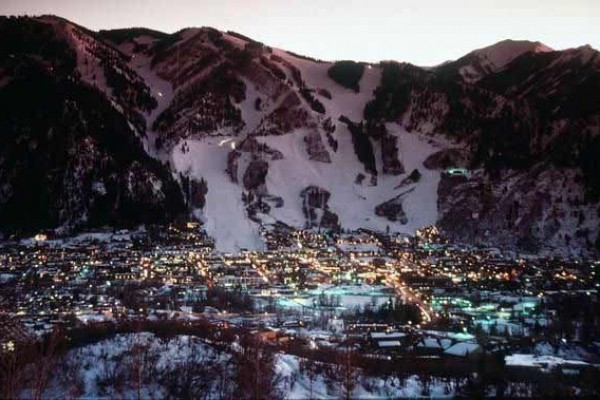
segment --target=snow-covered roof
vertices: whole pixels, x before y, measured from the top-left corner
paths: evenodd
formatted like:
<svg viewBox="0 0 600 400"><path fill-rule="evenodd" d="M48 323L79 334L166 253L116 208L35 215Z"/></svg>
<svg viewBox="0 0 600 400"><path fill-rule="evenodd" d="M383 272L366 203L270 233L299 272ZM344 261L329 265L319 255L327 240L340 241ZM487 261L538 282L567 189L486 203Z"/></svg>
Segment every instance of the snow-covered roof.
<svg viewBox="0 0 600 400"><path fill-rule="evenodd" d="M452 342L448 339L426 338L422 339L417 345L417 347L423 348L442 349L446 349L450 347Z"/></svg>
<svg viewBox="0 0 600 400"><path fill-rule="evenodd" d="M396 338L402 338L406 336L406 334L401 332L373 332L370 334L372 339L379 340L389 339Z"/></svg>
<svg viewBox="0 0 600 400"><path fill-rule="evenodd" d="M379 347L399 347L401 346L401 342L397 340L389 340L385 341L379 341L378 344Z"/></svg>
<svg viewBox="0 0 600 400"><path fill-rule="evenodd" d="M543 367L554 367L560 365L580 366L589 365L586 362L577 360L567 360L559 357L546 355L544 356L537 356L533 354L513 354L505 357L506 365L510 366Z"/></svg>
<svg viewBox="0 0 600 400"><path fill-rule="evenodd" d="M356 244L343 244L339 245L340 250L347 252L378 252L379 248L377 244L373 243L358 243Z"/></svg>
<svg viewBox="0 0 600 400"><path fill-rule="evenodd" d="M460 342L448 348L445 352L445 354L464 357L477 351L481 347L477 343L467 342Z"/></svg>

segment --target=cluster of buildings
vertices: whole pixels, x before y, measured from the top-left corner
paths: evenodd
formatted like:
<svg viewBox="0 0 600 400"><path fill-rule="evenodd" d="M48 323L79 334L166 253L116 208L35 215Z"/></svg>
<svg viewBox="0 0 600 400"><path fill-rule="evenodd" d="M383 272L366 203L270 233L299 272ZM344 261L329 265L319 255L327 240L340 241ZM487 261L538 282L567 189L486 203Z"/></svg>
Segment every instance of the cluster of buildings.
<svg viewBox="0 0 600 400"><path fill-rule="evenodd" d="M196 222L134 231L93 232L67 239L55 239L42 234L30 240L4 243L0 246L0 316L3 320L0 342L4 344L49 332L57 325L71 327L130 318L205 320L260 329L266 337L277 341L307 339L313 347L341 345L349 340L374 357L395 357L407 353L440 357L467 357L478 353L484 343L507 346L520 344L519 340L540 335L557 321L557 311L547 297L582 295L595 299L600 282L600 263L503 257L497 249L458 246L443 239L434 227L423 228L415 237L385 234L363 230L333 234L295 229L284 225L272 225L262 229L265 251L243 250L232 255L214 250L214 243Z"/></svg>

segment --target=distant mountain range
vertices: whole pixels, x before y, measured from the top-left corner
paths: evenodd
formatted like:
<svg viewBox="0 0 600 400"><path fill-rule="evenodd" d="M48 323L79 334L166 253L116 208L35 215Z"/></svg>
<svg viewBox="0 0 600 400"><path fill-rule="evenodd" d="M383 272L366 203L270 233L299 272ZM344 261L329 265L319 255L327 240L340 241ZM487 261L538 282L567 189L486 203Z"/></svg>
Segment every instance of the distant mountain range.
<svg viewBox="0 0 600 400"><path fill-rule="evenodd" d="M526 251L591 256L600 246L600 53L588 46L557 52L538 42L506 40L430 69L393 61L372 64L350 61L324 62L270 47L242 35L208 28L189 28L170 34L139 28L95 32L58 17L0 17L0 228L7 234L53 229L63 232L98 226L133 226L143 223L161 223L191 216L201 220L221 250L260 247L260 229L280 222L292 226L337 229L364 228L412 233L421 226L436 224L457 241L491 244Z"/></svg>

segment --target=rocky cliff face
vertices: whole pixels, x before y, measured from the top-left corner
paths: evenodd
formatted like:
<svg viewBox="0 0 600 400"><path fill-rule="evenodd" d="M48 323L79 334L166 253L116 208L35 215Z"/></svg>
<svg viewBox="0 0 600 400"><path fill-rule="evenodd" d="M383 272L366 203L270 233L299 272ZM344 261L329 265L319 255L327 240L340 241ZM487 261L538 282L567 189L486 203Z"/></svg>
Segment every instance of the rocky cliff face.
<svg viewBox="0 0 600 400"><path fill-rule="evenodd" d="M56 17L1 19L0 72L0 223L4 229L131 224L166 221L188 211L201 218L218 242L231 242L231 248L252 246L255 241L236 240L235 236L257 237L260 224L283 223L302 227L387 229L409 233L423 225L436 223L457 240L486 242L533 251L561 249L585 252L599 245L600 151L600 54L588 47L556 52L538 43L505 41L429 70L392 61L373 65L350 62L327 63L272 48L238 34L207 28L189 28L171 35L140 28L96 33ZM446 173L456 167L464 168L464 173Z"/></svg>
<svg viewBox="0 0 600 400"><path fill-rule="evenodd" d="M565 170L539 165L524 173L504 173L491 182L481 172L469 177L444 175L440 183L438 191L440 207L440 226L454 238L469 241L487 240L503 247L520 249L531 252L536 252L561 248L593 248L597 226L597 204L583 202L584 192L580 185L575 183L576 170Z"/></svg>

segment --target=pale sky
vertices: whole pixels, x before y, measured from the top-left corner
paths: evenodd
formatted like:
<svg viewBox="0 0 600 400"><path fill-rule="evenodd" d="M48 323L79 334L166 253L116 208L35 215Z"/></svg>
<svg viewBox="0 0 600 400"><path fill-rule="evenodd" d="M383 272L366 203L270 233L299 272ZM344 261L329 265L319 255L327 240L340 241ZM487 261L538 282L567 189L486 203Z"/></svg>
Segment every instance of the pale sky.
<svg viewBox="0 0 600 400"><path fill-rule="evenodd" d="M471 51L505 39L523 39L542 42L556 50L588 44L600 50L600 0L322 0L0 0L0 15L21 15L56 14L94 30L138 26L147 27L166 32L173 32L185 27L211 26L221 30L233 30L275 47L326 60L349 59L376 62L382 60L408 61L418 65L434 65L450 59L455 59Z"/></svg>

